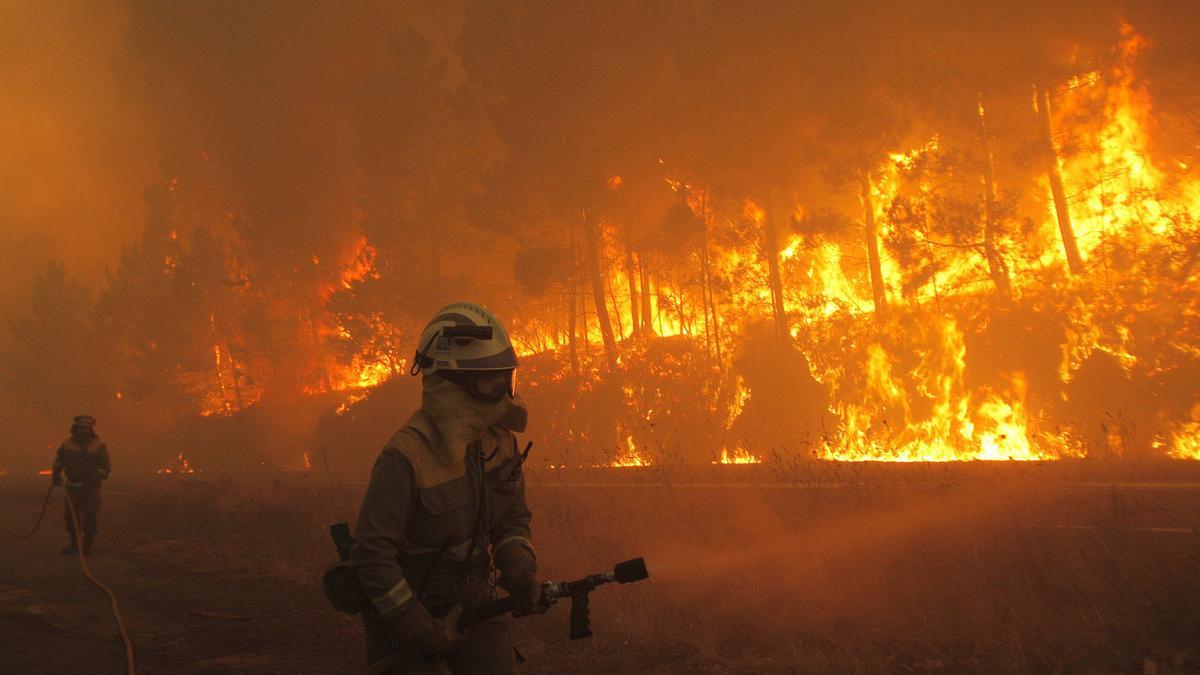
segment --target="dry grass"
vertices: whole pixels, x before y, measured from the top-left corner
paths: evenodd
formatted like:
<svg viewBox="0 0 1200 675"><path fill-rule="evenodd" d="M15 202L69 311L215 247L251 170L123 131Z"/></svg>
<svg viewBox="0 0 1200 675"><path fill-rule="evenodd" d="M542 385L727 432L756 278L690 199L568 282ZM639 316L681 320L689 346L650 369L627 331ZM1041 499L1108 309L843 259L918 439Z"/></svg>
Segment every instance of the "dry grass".
<svg viewBox="0 0 1200 675"><path fill-rule="evenodd" d="M529 486L542 569L548 577L573 578L642 554L652 574L650 582L598 590L592 600L593 639L568 642L566 607L513 625L530 672L594 671L599 672L1140 672L1151 662L1159 673L1200 669L1196 638L1200 629L1200 535L1142 531L1146 525L1200 526L1200 494L1189 491L1126 491L1116 496L1098 488L1069 489L1017 474L1004 481L975 476L954 483L911 476L889 481L886 470L874 474L760 487L688 487L678 484L600 486L548 481ZM192 563L309 583L332 554L325 528L331 518L353 516L360 489L296 481L253 486L197 482L148 491L127 508L161 538L177 542L175 555L192 555Z"/></svg>

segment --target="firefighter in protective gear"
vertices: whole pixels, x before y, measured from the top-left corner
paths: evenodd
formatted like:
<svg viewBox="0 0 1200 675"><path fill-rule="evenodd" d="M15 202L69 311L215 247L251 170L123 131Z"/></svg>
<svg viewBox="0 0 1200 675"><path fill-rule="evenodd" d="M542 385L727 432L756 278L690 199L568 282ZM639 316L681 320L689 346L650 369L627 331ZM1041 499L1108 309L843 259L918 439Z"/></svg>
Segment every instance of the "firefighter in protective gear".
<svg viewBox="0 0 1200 675"><path fill-rule="evenodd" d="M498 585L519 601L515 614L545 611L537 602L540 591L522 470L523 454L518 451L515 433L524 431L528 414L515 388L516 356L503 325L490 311L471 303L455 303L442 308L423 330L411 374L423 373L421 406L386 445L375 463L361 509L350 559L367 603L364 612L370 663L389 672L517 673L516 657L505 616L474 626L461 635L450 627L460 609L495 599L495 589L488 583L493 567L499 572Z"/></svg>
<svg viewBox="0 0 1200 675"><path fill-rule="evenodd" d="M97 521L100 504L101 482L109 477L111 465L106 446L95 433L96 420L88 415L78 415L73 420L69 436L58 448L52 474L55 485L63 486L65 473L65 489L73 505L83 531L83 555L90 555L97 531ZM66 528L72 542L62 550L63 555L77 552L77 532L68 506L64 503Z"/></svg>

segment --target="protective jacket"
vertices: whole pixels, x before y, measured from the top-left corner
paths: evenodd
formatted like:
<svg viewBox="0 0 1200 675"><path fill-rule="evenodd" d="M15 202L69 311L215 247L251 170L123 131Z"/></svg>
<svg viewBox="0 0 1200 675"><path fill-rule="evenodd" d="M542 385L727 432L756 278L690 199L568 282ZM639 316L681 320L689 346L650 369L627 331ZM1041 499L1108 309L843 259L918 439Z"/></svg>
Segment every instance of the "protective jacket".
<svg viewBox="0 0 1200 675"><path fill-rule="evenodd" d="M512 430L524 429L524 409L519 400L493 408L470 402L453 385L436 376L427 376L422 408L389 440L375 463L359 515L351 561L368 604L363 616L367 623L369 659L374 662L386 654L413 647L399 643L388 627L414 602L421 602L433 617L442 617L454 605L470 606L494 598L494 592L486 582L490 567L489 552L517 546L531 558L535 555L530 532L531 515L525 501L522 461ZM493 654L482 658L513 659L505 626L481 628L494 648L474 651ZM494 662L475 667L497 668Z"/></svg>
<svg viewBox="0 0 1200 675"><path fill-rule="evenodd" d="M101 503L101 482L108 477L111 471L111 465L106 445L97 436L93 435L85 440L80 441L73 436L67 438L59 447L53 467L53 477L56 484L65 472L65 486L83 532L85 551L89 550L98 531L98 514ZM77 535L74 521L71 516L70 508L64 504L64 519L67 531L71 537L73 548Z"/></svg>
<svg viewBox="0 0 1200 675"><path fill-rule="evenodd" d="M56 481L65 473L66 484L70 487L78 487L99 482L107 478L112 469L106 445L94 435L83 441L79 441L73 436L67 438L58 449L53 468L53 477Z"/></svg>

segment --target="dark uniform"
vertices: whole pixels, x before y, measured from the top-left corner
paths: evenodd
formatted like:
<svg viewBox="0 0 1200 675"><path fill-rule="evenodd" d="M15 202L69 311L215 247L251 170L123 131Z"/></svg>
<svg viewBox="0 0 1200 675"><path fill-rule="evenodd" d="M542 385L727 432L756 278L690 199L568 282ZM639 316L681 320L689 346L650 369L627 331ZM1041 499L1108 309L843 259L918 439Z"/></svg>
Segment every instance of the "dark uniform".
<svg viewBox="0 0 1200 675"><path fill-rule="evenodd" d="M101 482L108 477L111 471L111 465L106 446L91 430L89 425L89 434L81 436L74 433L59 446L53 468L53 479L56 484L64 484L65 473L65 488L73 505L83 531L84 553L90 552L98 528L98 514L100 507ZM71 538L71 545L63 552L71 552L75 550L77 536L69 508L64 504L66 528Z"/></svg>
<svg viewBox="0 0 1200 675"><path fill-rule="evenodd" d="M508 558L527 559L532 567L534 556L521 462L513 433L493 427L467 447L463 460L446 464L430 449L438 430L425 411L418 411L384 448L373 469L357 525L356 540L351 556L359 582L370 603L364 612L370 662L375 663L388 654L398 663L390 672L415 673L452 671L502 673L517 672L515 654L508 630L507 617L499 617L469 629L447 663L426 661L418 644L407 643L396 625L417 602L434 618L444 617L454 604L469 607L495 598L495 590L488 580L490 568L489 545L497 560Z"/></svg>

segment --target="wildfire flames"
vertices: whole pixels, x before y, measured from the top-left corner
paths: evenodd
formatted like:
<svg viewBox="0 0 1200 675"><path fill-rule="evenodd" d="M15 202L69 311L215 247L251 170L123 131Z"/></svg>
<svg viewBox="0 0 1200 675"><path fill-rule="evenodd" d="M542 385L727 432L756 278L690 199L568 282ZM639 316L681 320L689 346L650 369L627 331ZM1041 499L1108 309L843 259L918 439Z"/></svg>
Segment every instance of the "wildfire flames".
<svg viewBox="0 0 1200 675"><path fill-rule="evenodd" d="M858 254L848 242L793 231L774 243L777 265L762 257L768 210L757 199L743 198L739 213L718 213L710 190L667 177L684 215L706 234L695 257L702 271L701 282L645 273L649 264L603 223L597 225L607 313L614 335L589 315L600 311L586 292L572 299L571 320L583 326L566 330L544 317L514 317L512 334L524 357L604 352L608 340L630 341L640 335L697 340L722 377L732 380L732 395L710 395L708 407L725 419L719 435L729 437L754 393L729 365L752 324L773 319L786 323L788 337L808 355L811 375L831 391L828 411L837 422L810 450L816 457L842 461L1050 460L1088 455L1084 440L1044 422L1043 411L1030 409L1027 372L1015 368L988 385L970 381L965 315L935 308L954 300L961 307L977 306L996 292L985 283L990 271L970 245L935 252L932 272L914 285L894 247L880 246L876 289L851 274ZM1136 247L1142 239L1168 236L1184 225L1179 213L1200 213L1200 182L1186 172L1161 169L1151 162L1146 133L1150 102L1133 71L1145 42L1126 24L1116 61L1107 72L1089 71L1047 94L1036 106L1050 104L1049 122L1053 145L1080 148L1068 157L1056 150L1055 162L1070 199L1067 207L1081 264L1102 266L1118 240ZM904 152L892 152L870 175L862 203L883 242L894 242L917 214L935 209L939 196L928 167L951 161L937 136ZM1114 355L1127 372L1139 364L1124 326L1101 326L1081 305L1063 345L1058 375L1065 386L1088 358L1098 351ZM1049 177L1039 181L1046 209L1030 235L1048 244L1036 263L1050 269L1071 265L1063 244ZM395 364L358 358L334 388L362 390L399 371ZM1172 458L1200 459L1200 421L1182 423L1157 444ZM636 432L619 436L611 467L646 467L654 461ZM868 337L885 297L889 317L902 316L925 325L887 341ZM731 438L721 442L714 464L757 464L763 459ZM1008 270L1006 294L1034 299L1038 291L1029 270ZM373 255L358 254L340 283L349 290L373 275ZM604 379L602 360L589 358L585 379ZM865 344L848 344L835 333L846 328L868 338ZM653 408L625 386L625 404L631 409ZM618 199L628 181L615 174L604 185ZM800 224L813 217L803 205L795 204L792 221ZM364 395L352 393L335 412L345 414ZM595 441L591 433L568 430L579 442ZM642 411L643 426L665 412ZM1084 282L1077 276L1059 283L1074 289ZM981 101L976 112L982 125L989 114ZM771 274L789 282L772 291ZM561 380L570 374L562 370L550 379ZM371 250L364 238L358 249Z"/></svg>
<svg viewBox="0 0 1200 675"><path fill-rule="evenodd" d="M352 87L360 98L331 114L340 132L323 137L305 105L283 124L310 137L323 163L304 179L256 181L296 148L271 145L268 158L232 153L207 117L147 194L147 225L85 315L97 328L81 362L112 359L101 388L107 405L169 430L172 424L226 430L308 406L321 442L335 442L401 397L388 381L407 372L423 322L444 301L471 300L487 305L504 319L522 363L520 383L539 445L563 451L550 466L662 467L677 457L721 467L800 459L885 462L1034 461L1135 457L1200 460L1200 168L1192 99L1161 84L1159 26L1146 13L1107 18L1104 30L1053 29L1063 43L965 49L957 30L824 43L821 64L861 58L845 68L795 61L808 52L777 35L780 55L743 38L694 54L680 35L655 38L624 60L581 50L568 75L551 59L529 57L530 73L489 49L542 49L499 31L491 47L463 38L444 64L418 36L386 63L364 55ZM555 11L503 9L515 28L562 29ZM729 19L717 3L696 8L697 27ZM183 453L159 474L195 473ZM465 30L483 22L479 3L468 3ZM896 59L873 52L875 40L895 40ZM959 49L968 65L952 63L940 49ZM274 458L295 467L294 443ZM796 75L796 89L769 80ZM30 329L30 344L52 343ZM713 80L720 96L699 95Z"/></svg>
<svg viewBox="0 0 1200 675"><path fill-rule="evenodd" d="M198 470L193 467L185 456L183 451L180 451L172 465L160 468L155 472L160 475L194 475Z"/></svg>
<svg viewBox="0 0 1200 675"><path fill-rule="evenodd" d="M838 427L819 442L813 452L821 458L846 461L1048 460L1088 455L1084 440L1043 423L1040 411L1029 409L1027 372L1012 369L999 384L975 385L968 378L966 334L955 317L925 309L952 296L964 305L984 299L995 291L975 280L988 275L977 257L944 252L940 266L916 288L901 274L904 266L886 246L879 251L880 289L891 315L906 313L929 323L911 336L915 341L828 349L829 332L848 321L867 325L882 304L846 273L847 247L827 240L806 246L802 234L792 234L776 248L782 276L799 280L807 293L795 293L785 287L775 306L785 314L790 336L803 346L810 335L811 375L834 392L829 405ZM1054 145L1080 148L1066 159L1059 150L1055 159L1070 198L1067 207L1081 264L1105 267L1118 242L1134 248L1156 237L1195 235L1194 221L1179 215L1200 213L1200 182L1182 168L1172 173L1151 162L1145 122L1152 106L1133 71L1145 41L1126 23L1116 61L1107 72L1089 71L1049 94L1051 131ZM770 285L763 282L771 273L750 240L703 251L718 278L732 282L725 298L696 298L666 279L650 279L650 324L659 336L702 336L709 352L732 354L751 319L769 319L773 300ZM896 152L872 175L864 208L870 208L881 239L891 239L914 211L932 208L937 188L914 170L940 160L941 145L936 137L906 152ZM1146 358L1130 351L1128 327L1104 326L1080 306L1077 321L1062 348L1059 376L1066 386L1083 363L1097 351L1113 355L1128 373ZM636 276L616 267L604 282L611 292L614 323L626 339L637 325ZM1173 459L1200 459L1200 424L1194 416L1157 443ZM704 229L719 230L707 190L669 180ZM1048 210L1033 231L1046 242L1061 238L1049 178L1039 179ZM735 394L727 403L723 435L733 428L752 394L736 374ZM627 436L611 467L639 467L652 462L631 436ZM754 231L766 228L766 209L753 199L745 199L740 216ZM761 459L738 445L724 446L714 464L759 463ZM1048 246L1037 263L1058 268L1071 264L1063 245ZM604 344L600 328L586 325L586 344ZM612 261L623 258L618 242L606 241L604 255ZM1037 293L1012 277L1010 294ZM1110 450L1122 454L1120 437L1109 435ZM562 349L566 340L544 342L539 349ZM623 181L612 178L607 187L619 191ZM744 314L741 322L730 319L734 308ZM1182 352L1195 353L1194 346L1175 344ZM981 102L977 113L981 119L987 114ZM1067 280L1071 289L1084 282ZM797 205L798 221L806 211Z"/></svg>

